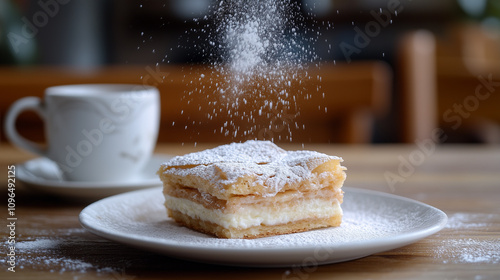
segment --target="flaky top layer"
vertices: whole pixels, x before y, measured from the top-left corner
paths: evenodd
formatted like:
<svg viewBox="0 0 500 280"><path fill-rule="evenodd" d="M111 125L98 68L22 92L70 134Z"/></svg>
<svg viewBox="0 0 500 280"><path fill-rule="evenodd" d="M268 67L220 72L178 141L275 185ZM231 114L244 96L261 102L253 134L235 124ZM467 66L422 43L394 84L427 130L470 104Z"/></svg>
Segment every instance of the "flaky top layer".
<svg viewBox="0 0 500 280"><path fill-rule="evenodd" d="M344 168L340 166L341 158L312 151L285 151L269 141L261 141L251 140L243 143L235 143L224 145L211 149L176 157L167 162L162 164L158 173L164 182L170 184L181 185L203 189L218 196L225 194L244 194L273 195L281 191L289 189L303 181L309 179L317 168L328 163L330 170L322 168L321 172L327 171L334 172L343 172Z"/></svg>
<svg viewBox="0 0 500 280"><path fill-rule="evenodd" d="M287 152L277 146L273 143L268 141L259 141L252 140L242 143L235 143L219 146L215 148L175 157L165 164L169 166L204 165L219 163L267 163L286 156Z"/></svg>

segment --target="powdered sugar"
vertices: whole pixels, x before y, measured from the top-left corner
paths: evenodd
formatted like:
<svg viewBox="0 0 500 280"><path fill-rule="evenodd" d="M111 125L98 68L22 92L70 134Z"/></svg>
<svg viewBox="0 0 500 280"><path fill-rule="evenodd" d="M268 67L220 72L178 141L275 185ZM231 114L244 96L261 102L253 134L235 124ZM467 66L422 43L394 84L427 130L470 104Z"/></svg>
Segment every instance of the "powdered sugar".
<svg viewBox="0 0 500 280"><path fill-rule="evenodd" d="M230 47L230 69L236 73L234 74L250 74L263 62L266 51L270 44L269 40L264 39L262 40L259 34L259 22L254 19L240 25L228 24L227 36L226 38Z"/></svg>
<svg viewBox="0 0 500 280"><path fill-rule="evenodd" d="M59 252L65 247L76 242L70 239L60 239L38 238L33 240L30 239L17 242L14 245L16 249L16 262L19 270L35 267L38 269L55 273L73 272L84 273L90 271L94 271L105 274L111 273L114 274L119 273L110 267L99 267L89 262L76 258L69 257ZM0 262L5 262L3 258Z"/></svg>
<svg viewBox="0 0 500 280"><path fill-rule="evenodd" d="M196 165L204 165L223 162L242 163L266 163L283 157L288 153L269 141L251 141L251 140L244 143L233 143L198 152L175 157L164 164L171 166Z"/></svg>
<svg viewBox="0 0 500 280"><path fill-rule="evenodd" d="M40 250L53 249L60 245L61 241L57 240L45 239L37 239L39 240L29 241L23 241L16 244L16 248L22 250L30 251L35 250Z"/></svg>
<svg viewBox="0 0 500 280"><path fill-rule="evenodd" d="M494 214L474 213L459 213L461 212L450 215L446 228L461 230L466 229L480 229L484 230L491 226L494 219L500 220L499 216Z"/></svg>
<svg viewBox="0 0 500 280"><path fill-rule="evenodd" d="M288 140L292 141L292 130L305 128L294 119L299 115L297 101L315 93L306 90L302 83L317 79L316 74L312 78L308 73L309 67L316 67L318 57L314 49L315 37L309 35L317 32L306 26L306 20L299 3L288 0L253 0L251 1L218 1L211 6L211 13L203 18L207 23L191 31L195 33L203 33L202 37L207 37L206 48L198 48L195 50L208 59L207 64L211 74L192 81L185 81L194 87L187 90L184 98L187 107L197 105L200 111L207 111L207 123L221 115L226 116L227 121L213 133L221 133L228 137L248 139ZM199 121L193 125L201 125L204 121ZM184 129L189 129L189 125L185 125Z"/></svg>
<svg viewBox="0 0 500 280"><path fill-rule="evenodd" d="M443 241L441 246L437 247L436 252L439 258L443 259L443 263L483 263L500 264L500 238L484 239L479 240L479 239L468 238L464 237L465 238L455 238Z"/></svg>
<svg viewBox="0 0 500 280"><path fill-rule="evenodd" d="M434 253L446 263L481 263L500 264L500 236L494 236L487 234L494 223L498 223L500 217L494 214L478 213L465 213L459 212L450 215L448 223L446 227L447 230L453 230L454 234L448 239L442 241L440 246L436 247ZM473 236L469 234L467 235L463 234L464 231L473 231L479 233Z"/></svg>
<svg viewBox="0 0 500 280"><path fill-rule="evenodd" d="M255 181L248 183L268 186L264 191L266 195L273 195L280 191L285 185L309 178L316 167L330 160L342 160L341 158L327 155L312 151L285 151L271 142L251 140L244 143L234 143L199 152L177 157L163 164L160 172L182 176L198 176L210 181L212 185L218 186L222 189L227 185L236 182L239 178L256 176Z"/></svg>

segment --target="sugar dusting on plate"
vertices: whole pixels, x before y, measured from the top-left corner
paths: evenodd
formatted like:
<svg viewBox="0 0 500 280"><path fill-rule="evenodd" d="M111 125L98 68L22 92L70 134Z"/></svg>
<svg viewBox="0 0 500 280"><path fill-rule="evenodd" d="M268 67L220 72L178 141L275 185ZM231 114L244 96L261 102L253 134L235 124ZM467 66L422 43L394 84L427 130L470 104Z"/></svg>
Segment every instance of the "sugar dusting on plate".
<svg viewBox="0 0 500 280"><path fill-rule="evenodd" d="M129 196L115 197L115 201L97 204L85 210L82 217L86 224L105 229L105 232L139 238L145 242L158 242L167 245L183 246L200 248L233 249L274 249L299 248L322 246L341 246L347 243L355 244L393 237L410 232L428 222L432 223L432 218L424 206L405 207L404 202L389 204L384 203L384 198L361 196L352 197L347 191L343 205L344 215L342 225L338 227L315 230L301 233L282 235L249 240L243 239L220 239L194 231L178 225L167 217L163 198L160 194L161 190L157 189L138 196Z"/></svg>

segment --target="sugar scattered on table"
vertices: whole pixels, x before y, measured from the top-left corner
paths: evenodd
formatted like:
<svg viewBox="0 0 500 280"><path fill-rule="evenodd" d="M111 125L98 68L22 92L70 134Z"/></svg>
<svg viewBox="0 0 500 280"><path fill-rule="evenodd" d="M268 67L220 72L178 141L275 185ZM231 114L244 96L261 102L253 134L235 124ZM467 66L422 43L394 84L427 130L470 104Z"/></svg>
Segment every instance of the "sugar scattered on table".
<svg viewBox="0 0 500 280"><path fill-rule="evenodd" d="M26 252L33 251L47 249L55 249L61 242L57 240L45 239L36 239L38 240L29 241L25 241L19 242L16 244L16 248Z"/></svg>
<svg viewBox="0 0 500 280"><path fill-rule="evenodd" d="M459 212L450 215L446 226L444 230L453 230L457 232L451 238L442 241L440 245L435 248L434 252L438 258L442 259L444 263L477 263L500 264L500 237L495 237L484 235L479 238L472 238L460 233L464 230L470 231L475 230L479 232L488 232L490 226L491 226L500 219L498 215L482 213L473 213Z"/></svg>
<svg viewBox="0 0 500 280"><path fill-rule="evenodd" d="M15 243L16 253L16 264L20 271L26 268L34 268L53 273L61 273L68 272L85 273L93 270L99 274L119 274L118 269L110 267L99 267L89 262L76 258L65 256L63 247L75 241L70 239L66 240L62 239L37 238L33 240L29 239L21 241ZM0 259L0 263L5 263L7 259ZM6 241L4 246L13 246Z"/></svg>

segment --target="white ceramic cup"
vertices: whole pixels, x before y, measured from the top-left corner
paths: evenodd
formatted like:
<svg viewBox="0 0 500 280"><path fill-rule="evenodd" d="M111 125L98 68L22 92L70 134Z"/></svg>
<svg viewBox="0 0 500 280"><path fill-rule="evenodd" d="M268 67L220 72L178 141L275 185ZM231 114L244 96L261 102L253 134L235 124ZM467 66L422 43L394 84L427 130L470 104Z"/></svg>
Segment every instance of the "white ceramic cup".
<svg viewBox="0 0 500 280"><path fill-rule="evenodd" d="M156 143L159 127L160 103L158 90L154 87L139 85L115 84L84 84L80 85L66 85L47 88L43 100L37 97L27 97L17 100L10 108L6 116L5 125L6 135L13 144L25 150L48 158L57 163L63 174L63 179L73 181L126 181L136 179L152 154ZM15 123L19 114L27 110L35 111L44 120L46 145L42 146L20 136L15 127Z"/></svg>

